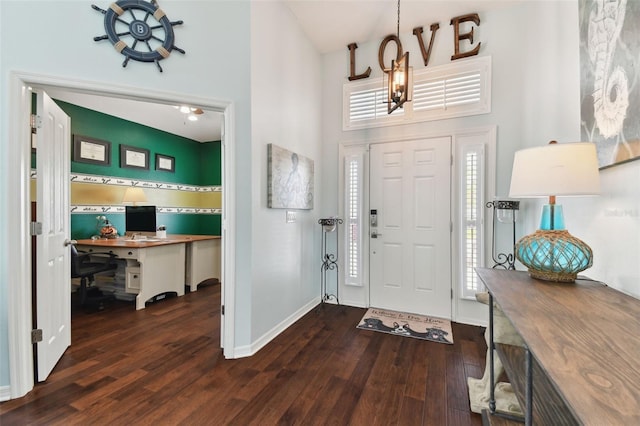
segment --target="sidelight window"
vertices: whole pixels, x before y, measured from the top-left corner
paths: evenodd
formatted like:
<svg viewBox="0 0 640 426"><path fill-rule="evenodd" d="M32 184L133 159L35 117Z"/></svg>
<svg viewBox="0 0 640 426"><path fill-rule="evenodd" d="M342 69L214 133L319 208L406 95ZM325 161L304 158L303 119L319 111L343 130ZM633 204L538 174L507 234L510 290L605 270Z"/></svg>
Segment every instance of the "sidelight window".
<svg viewBox="0 0 640 426"><path fill-rule="evenodd" d="M462 285L461 298L473 298L480 289L481 285L474 269L482 264L483 255L482 240L483 234L482 230L483 206L484 169L485 165L484 154L484 145L461 145L462 157L460 199L461 226L460 233L461 279Z"/></svg>
<svg viewBox="0 0 640 426"><path fill-rule="evenodd" d="M345 284L352 285L363 286L363 275L362 271L363 263L362 255L363 237L363 201L364 197L363 184L363 154L345 155L344 164L345 187L346 237L346 245Z"/></svg>

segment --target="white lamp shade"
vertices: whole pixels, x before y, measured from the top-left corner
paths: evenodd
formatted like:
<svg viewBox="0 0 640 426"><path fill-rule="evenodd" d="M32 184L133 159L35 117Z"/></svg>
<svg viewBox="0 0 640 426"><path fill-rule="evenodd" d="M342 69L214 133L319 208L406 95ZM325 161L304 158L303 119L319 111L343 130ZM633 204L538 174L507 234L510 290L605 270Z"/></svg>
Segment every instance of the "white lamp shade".
<svg viewBox="0 0 640 426"><path fill-rule="evenodd" d="M557 196L574 196L597 195L600 191L600 184L597 155L595 144L588 142L581 142L577 143L553 144L522 150L515 152L509 196L516 198L527 198Z"/></svg>
<svg viewBox="0 0 640 426"><path fill-rule="evenodd" d="M147 200L146 196L142 188L138 187L130 187L126 189L122 202L125 203L132 203L134 204L138 202L146 202Z"/></svg>

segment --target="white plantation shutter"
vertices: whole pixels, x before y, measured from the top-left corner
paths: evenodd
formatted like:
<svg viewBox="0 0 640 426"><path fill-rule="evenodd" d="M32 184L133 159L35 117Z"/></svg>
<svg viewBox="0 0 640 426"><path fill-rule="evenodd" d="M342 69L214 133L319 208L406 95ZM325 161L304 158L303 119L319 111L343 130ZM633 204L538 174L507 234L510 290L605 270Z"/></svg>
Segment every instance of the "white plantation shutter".
<svg viewBox="0 0 640 426"><path fill-rule="evenodd" d="M484 145L479 144L461 146L462 156L462 169L460 198L460 203L462 214L461 233L461 268L462 290L461 298L474 298L476 293L482 288L474 268L481 265L481 259L483 259L483 252L482 211L484 200L482 189L484 185L484 170L485 164Z"/></svg>
<svg viewBox="0 0 640 426"><path fill-rule="evenodd" d="M345 213L346 218L345 223L346 241L345 284L350 285L363 286L363 268L362 250L363 246L363 220L364 214L363 169L364 163L362 154L346 155L344 160L345 192Z"/></svg>
<svg viewBox="0 0 640 426"><path fill-rule="evenodd" d="M349 104L348 111L348 121L351 123L360 123L366 126L366 124L386 119L387 116L396 117L404 114L404 109L396 109L390 116L388 113L388 107L386 101L387 92L386 88L380 88L378 83L376 89L366 89L352 92L348 100Z"/></svg>
<svg viewBox="0 0 640 426"><path fill-rule="evenodd" d="M447 110L457 106L478 104L481 99L481 77L479 72L471 72L457 75L449 78L439 78L424 82L415 84L414 89L413 108L414 112L432 110L436 109Z"/></svg>

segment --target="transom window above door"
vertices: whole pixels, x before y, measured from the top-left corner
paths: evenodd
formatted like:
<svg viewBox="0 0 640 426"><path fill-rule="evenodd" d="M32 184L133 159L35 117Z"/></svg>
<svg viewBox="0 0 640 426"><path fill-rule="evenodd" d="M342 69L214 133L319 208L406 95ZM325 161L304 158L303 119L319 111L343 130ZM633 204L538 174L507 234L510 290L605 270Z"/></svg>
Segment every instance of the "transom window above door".
<svg viewBox="0 0 640 426"><path fill-rule="evenodd" d="M387 114L387 95L386 78L376 77L345 83L343 87L343 131L437 120L491 113L491 56L476 58L456 61L445 65L429 67L414 71L409 97L411 101L404 104L403 108L398 108L392 114Z"/></svg>

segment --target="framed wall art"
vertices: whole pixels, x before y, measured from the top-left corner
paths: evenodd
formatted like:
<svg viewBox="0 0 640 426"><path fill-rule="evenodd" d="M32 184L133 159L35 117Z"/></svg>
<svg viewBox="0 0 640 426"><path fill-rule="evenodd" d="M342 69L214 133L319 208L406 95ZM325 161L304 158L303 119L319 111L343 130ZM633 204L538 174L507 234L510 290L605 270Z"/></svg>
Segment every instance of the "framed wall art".
<svg viewBox="0 0 640 426"><path fill-rule="evenodd" d="M97 139L79 135L73 135L73 161L78 162L101 165L107 166L111 164L111 143L107 141Z"/></svg>
<svg viewBox="0 0 640 426"><path fill-rule="evenodd" d="M99 139L90 138L86 136L77 135L73 135L73 161L81 163L97 164L103 166L107 166L111 164L111 142L104 141Z"/></svg>
<svg viewBox="0 0 640 426"><path fill-rule="evenodd" d="M268 208L313 209L314 193L314 165L313 160L273 144L268 144Z"/></svg>
<svg viewBox="0 0 640 426"><path fill-rule="evenodd" d="M174 157L156 153L155 158L155 166L156 170L175 172L175 159Z"/></svg>
<svg viewBox="0 0 640 426"><path fill-rule="evenodd" d="M640 158L640 56L634 53L640 51L640 1L605 2L594 0L579 0L581 91L581 137L583 141L593 141L596 145L600 169Z"/></svg>
<svg viewBox="0 0 640 426"><path fill-rule="evenodd" d="M126 145L120 145L120 167L125 168L129 168L142 169L149 170L149 157L150 153L149 150L142 148L134 147Z"/></svg>

